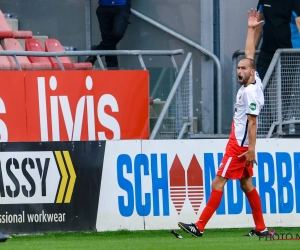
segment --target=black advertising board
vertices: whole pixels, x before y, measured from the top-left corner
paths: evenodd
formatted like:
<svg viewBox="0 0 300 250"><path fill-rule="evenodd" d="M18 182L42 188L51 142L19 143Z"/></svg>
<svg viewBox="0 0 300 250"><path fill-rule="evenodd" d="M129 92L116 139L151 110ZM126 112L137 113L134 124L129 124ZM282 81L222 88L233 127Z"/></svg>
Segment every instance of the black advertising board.
<svg viewBox="0 0 300 250"><path fill-rule="evenodd" d="M77 142L48 142L0 143L1 148L0 157L0 231L3 233L29 233L63 231L96 231L96 221L105 148L105 141L79 141Z"/></svg>

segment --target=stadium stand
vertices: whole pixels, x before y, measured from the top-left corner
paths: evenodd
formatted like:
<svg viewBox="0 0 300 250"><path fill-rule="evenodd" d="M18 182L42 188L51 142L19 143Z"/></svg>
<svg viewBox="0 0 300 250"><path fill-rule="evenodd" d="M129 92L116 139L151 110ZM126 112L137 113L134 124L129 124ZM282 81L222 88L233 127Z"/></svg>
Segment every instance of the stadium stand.
<svg viewBox="0 0 300 250"><path fill-rule="evenodd" d="M19 31L12 30L7 22L7 21L1 10L0 11L0 39L9 38L22 38L20 39L31 38L32 36L32 31L28 31L18 30Z"/></svg>
<svg viewBox="0 0 300 250"><path fill-rule="evenodd" d="M72 63L69 57L65 56L66 57L59 57L59 59L64 67L65 69L84 70L91 70L93 69L93 65L92 64L88 62L84 62ZM49 38L45 40L45 50L48 52L61 52L65 51L63 47L57 39L51 38ZM50 59L53 69L60 69L59 65L55 58L50 58Z"/></svg>
<svg viewBox="0 0 300 250"><path fill-rule="evenodd" d="M29 51L40 52L60 52L65 51L63 47L60 42L56 39L50 39L47 37L43 37L43 41L44 47L39 39L33 36L32 31L13 30L10 26L4 15L0 9L0 39L2 39L1 43L3 47L0 48L3 50ZM42 70L48 70L53 69L57 70L61 69L58 62L56 58L52 57L22 56L16 56L17 59L20 65L23 70L29 70L33 69ZM93 65L88 62L72 62L68 56L59 57L60 62L61 62L65 69L84 70L93 70ZM5 70L18 69L15 59L11 56L1 56L0 61L0 69Z"/></svg>

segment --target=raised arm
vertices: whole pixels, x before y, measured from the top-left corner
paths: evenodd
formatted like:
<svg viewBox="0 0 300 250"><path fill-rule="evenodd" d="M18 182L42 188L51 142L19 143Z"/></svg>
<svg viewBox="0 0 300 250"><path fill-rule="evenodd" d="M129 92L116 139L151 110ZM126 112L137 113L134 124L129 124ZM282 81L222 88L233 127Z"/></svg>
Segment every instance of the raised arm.
<svg viewBox="0 0 300 250"><path fill-rule="evenodd" d="M247 58L254 59L255 51L255 28L260 25L263 21L264 20L259 20L260 12L254 9L251 9L248 13L248 29L246 42L245 49L245 57Z"/></svg>
<svg viewBox="0 0 300 250"><path fill-rule="evenodd" d="M297 17L295 20L299 33L300 33L300 17Z"/></svg>
<svg viewBox="0 0 300 250"><path fill-rule="evenodd" d="M293 13L295 16L295 21L299 32L300 34L300 2L299 0L295 0L297 1L294 1L293 10L294 13Z"/></svg>

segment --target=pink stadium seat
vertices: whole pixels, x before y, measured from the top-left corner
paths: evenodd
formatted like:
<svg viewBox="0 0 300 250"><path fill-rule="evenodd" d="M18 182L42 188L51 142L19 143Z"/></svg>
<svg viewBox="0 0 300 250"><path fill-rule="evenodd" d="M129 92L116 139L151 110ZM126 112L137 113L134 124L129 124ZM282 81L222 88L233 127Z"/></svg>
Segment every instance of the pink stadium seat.
<svg viewBox="0 0 300 250"><path fill-rule="evenodd" d="M33 69L38 70L44 70L49 69L47 64L37 62L32 64L26 56L17 56L17 59L20 65L23 70L29 70ZM12 38L5 38L4 41L4 49L7 50L23 51L23 49L19 42L16 39ZM13 57L12 56L8 56L8 58L12 67L13 68L17 67Z"/></svg>
<svg viewBox="0 0 300 250"><path fill-rule="evenodd" d="M5 50L10 50L23 51L23 49L19 42L16 39L12 38L5 38L4 41L3 45ZM25 56L17 56L17 59L22 69L27 70L31 70L32 68L31 64L27 57ZM9 62L10 60L11 67L17 67L16 63L13 57L12 56L8 56Z"/></svg>
<svg viewBox="0 0 300 250"><path fill-rule="evenodd" d="M87 62L72 63L68 56L64 57L59 57L59 59L63 65L65 69L85 70L92 70L93 66L91 63ZM57 39L50 38L45 40L45 48L47 52L61 52L65 50ZM56 69L60 69L59 65L55 58L50 58L52 65L53 68Z"/></svg>
<svg viewBox="0 0 300 250"><path fill-rule="evenodd" d="M7 56L0 56L0 69L3 70L11 70L11 68L12 68L9 60ZM4 50L3 49L1 45L0 46L0 51Z"/></svg>
<svg viewBox="0 0 300 250"><path fill-rule="evenodd" d="M0 39L7 38L31 38L32 36L32 31L15 31L10 28L1 10L0 11Z"/></svg>
<svg viewBox="0 0 300 250"><path fill-rule="evenodd" d="M48 52L60 52L64 51L64 49L57 39L50 39L50 38L45 40L45 50ZM73 63L70 60L67 56L63 56L65 57L59 57L60 62L62 63L65 69L74 69ZM56 59L54 58L50 58L50 59L53 69L60 69L60 67Z"/></svg>
<svg viewBox="0 0 300 250"><path fill-rule="evenodd" d="M27 38L25 41L25 47L26 51L44 52L46 52L45 51L39 40L34 38ZM44 64L47 69L52 69L52 65L49 57L40 57L28 56L29 61L32 63L40 63Z"/></svg>

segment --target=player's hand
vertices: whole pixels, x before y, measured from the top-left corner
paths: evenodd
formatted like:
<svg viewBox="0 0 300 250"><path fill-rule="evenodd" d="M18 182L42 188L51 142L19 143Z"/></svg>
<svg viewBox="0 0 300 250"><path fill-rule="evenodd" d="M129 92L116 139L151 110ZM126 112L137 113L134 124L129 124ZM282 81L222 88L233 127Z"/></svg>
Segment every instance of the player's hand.
<svg viewBox="0 0 300 250"><path fill-rule="evenodd" d="M257 162L255 158L255 151L253 150L249 150L247 151L242 154L238 156L238 158L245 157L246 159L245 167L246 166L250 166L248 165L252 162L256 164L257 166Z"/></svg>
<svg viewBox="0 0 300 250"><path fill-rule="evenodd" d="M252 27L254 28L263 22L263 19L262 21L258 21L260 12L255 9L250 9L252 10L248 11L248 27Z"/></svg>

